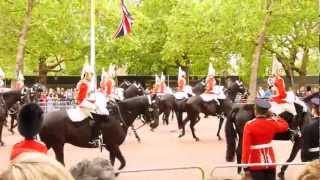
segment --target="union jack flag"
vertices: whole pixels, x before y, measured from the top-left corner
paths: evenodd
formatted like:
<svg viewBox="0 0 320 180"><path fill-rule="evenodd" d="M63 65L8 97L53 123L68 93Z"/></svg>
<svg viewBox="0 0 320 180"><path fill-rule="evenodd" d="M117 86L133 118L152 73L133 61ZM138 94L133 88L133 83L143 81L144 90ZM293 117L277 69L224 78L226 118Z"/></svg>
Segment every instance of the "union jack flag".
<svg viewBox="0 0 320 180"><path fill-rule="evenodd" d="M131 32L132 31L133 17L132 17L124 3L124 0L121 0L121 5L120 3L121 9L123 14L122 19L117 31L114 35L113 38L118 38L127 34Z"/></svg>

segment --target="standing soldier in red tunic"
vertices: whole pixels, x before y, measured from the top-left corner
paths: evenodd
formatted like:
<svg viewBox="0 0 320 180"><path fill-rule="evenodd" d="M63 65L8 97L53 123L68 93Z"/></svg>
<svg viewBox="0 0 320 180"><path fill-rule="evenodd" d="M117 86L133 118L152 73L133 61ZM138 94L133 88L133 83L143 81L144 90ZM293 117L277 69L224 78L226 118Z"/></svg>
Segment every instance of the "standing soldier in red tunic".
<svg viewBox="0 0 320 180"><path fill-rule="evenodd" d="M186 73L180 68L182 67L179 67L178 78L178 83L177 92L184 92L185 90L186 82L186 78L185 80Z"/></svg>
<svg viewBox="0 0 320 180"><path fill-rule="evenodd" d="M27 152L40 152L46 154L47 154L48 149L47 149L46 145L41 142L36 140L35 137L39 132L41 128L43 120L43 112L39 105L38 105L34 103L31 103L24 105L21 109L19 113L18 124L18 129L20 133L24 138L25 139L21 141L13 146L10 157L10 160L12 160L22 153Z"/></svg>
<svg viewBox="0 0 320 180"><path fill-rule="evenodd" d="M244 129L243 135L242 152L242 158L241 162L245 164L256 163L275 163L275 158L271 142L273 138L276 133L284 132L288 130L288 124L284 119L280 118L271 118L269 110L271 106L269 102L262 99L256 99L255 112L256 118L246 123ZM247 173L249 171L251 175L253 180L275 180L276 178L275 174L276 170L275 166L256 166L252 167L249 167L245 169Z"/></svg>
<svg viewBox="0 0 320 180"><path fill-rule="evenodd" d="M213 67L211 63L209 65L207 78L206 79L206 91L204 92L211 94L213 93L214 87L216 85L216 81L214 77L215 75L215 69L214 71Z"/></svg>
<svg viewBox="0 0 320 180"><path fill-rule="evenodd" d="M17 90L21 90L24 86L24 77L21 71L19 71L17 79L15 86L16 91Z"/></svg>

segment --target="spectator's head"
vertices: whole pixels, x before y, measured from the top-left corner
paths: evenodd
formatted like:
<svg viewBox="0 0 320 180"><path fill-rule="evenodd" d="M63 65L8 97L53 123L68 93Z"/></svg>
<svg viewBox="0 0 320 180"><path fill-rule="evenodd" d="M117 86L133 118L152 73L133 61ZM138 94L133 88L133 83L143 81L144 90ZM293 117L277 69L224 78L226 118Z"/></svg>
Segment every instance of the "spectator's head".
<svg viewBox="0 0 320 180"><path fill-rule="evenodd" d="M311 91L312 90L311 86L307 86L306 89L306 91Z"/></svg>
<svg viewBox="0 0 320 180"><path fill-rule="evenodd" d="M46 155L39 153L31 152L27 152L20 155L12 161L10 162L9 166L5 171L0 174L0 180L74 180L70 173L58 162L54 159Z"/></svg>
<svg viewBox="0 0 320 180"><path fill-rule="evenodd" d="M104 180L114 180L115 176L113 168L109 161L105 159L100 158L96 158L90 161L88 160L83 160L76 165L70 169L70 171L73 177L77 180L97 180L95 179Z"/></svg>
<svg viewBox="0 0 320 180"><path fill-rule="evenodd" d="M21 108L21 109L18 116L18 130L22 136L23 136L27 139L33 139L39 132L41 128L43 120L43 111L39 105L34 103L30 103L25 105Z"/></svg>
<svg viewBox="0 0 320 180"><path fill-rule="evenodd" d="M264 116L268 115L268 112L271 106L271 105L268 101L261 99L257 98L255 104L255 112L256 116Z"/></svg>
<svg viewBox="0 0 320 180"><path fill-rule="evenodd" d="M319 180L320 178L320 160L318 159L316 160L315 160L309 163L305 166L305 168L302 173L298 176L297 180Z"/></svg>

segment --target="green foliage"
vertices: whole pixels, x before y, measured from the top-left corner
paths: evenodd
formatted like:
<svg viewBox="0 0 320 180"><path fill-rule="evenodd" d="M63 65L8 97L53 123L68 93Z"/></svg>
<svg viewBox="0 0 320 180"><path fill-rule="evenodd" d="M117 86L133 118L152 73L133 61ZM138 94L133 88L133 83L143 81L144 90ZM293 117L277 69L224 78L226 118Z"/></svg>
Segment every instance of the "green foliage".
<svg viewBox="0 0 320 180"><path fill-rule="evenodd" d="M245 79L249 78L251 61L257 35L261 26L264 13L264 0L235 1L231 0L168 0L164 1L154 0L143 0L139 5L130 0L126 0L128 8L135 18L133 31L130 35L117 39L111 39L121 21L121 12L119 6L119 0L96 0L96 69L100 73L101 69L111 63L122 65L127 65L130 74L147 74L151 75L162 71L167 74L176 75L178 65L189 67L190 73L196 75L205 75L207 71L207 66L209 62L213 63L218 75L231 71L229 60L230 54L237 54L240 58L237 64L240 68L238 74ZM39 59L45 57L48 63L55 63L56 59L66 60L61 66L63 70L57 75L79 75L83 62L89 55L90 1L82 0L36 0L32 15L32 20L30 30L27 37L25 60L25 74L37 74ZM26 5L24 0L2 0L0 4L0 65L9 77L13 77L15 65L15 57L18 37L25 13ZM299 1L291 0L274 1L271 20L268 28L267 37L285 36L292 32L293 27L304 22L316 22L317 15L316 2L312 0ZM299 37L294 43L299 44L305 44L314 50L317 45L317 39L315 35ZM265 70L271 63L272 54L264 50L262 56L259 73L260 77L265 75ZM313 74L316 70L312 64L316 63L317 57L314 52L310 59L307 71ZM301 27L299 32L304 32ZM267 43L279 43L268 41Z"/></svg>

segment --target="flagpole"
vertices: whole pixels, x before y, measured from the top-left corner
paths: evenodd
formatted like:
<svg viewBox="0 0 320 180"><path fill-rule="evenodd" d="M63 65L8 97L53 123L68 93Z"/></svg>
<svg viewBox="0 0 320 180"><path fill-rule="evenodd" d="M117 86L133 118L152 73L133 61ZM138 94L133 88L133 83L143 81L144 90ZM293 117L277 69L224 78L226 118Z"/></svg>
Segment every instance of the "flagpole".
<svg viewBox="0 0 320 180"><path fill-rule="evenodd" d="M95 91L97 86L96 68L95 67L95 9L94 0L90 0L90 64L93 69L92 87L91 87L93 91Z"/></svg>

